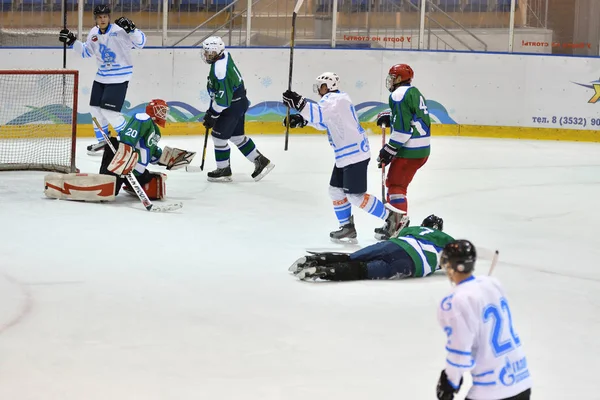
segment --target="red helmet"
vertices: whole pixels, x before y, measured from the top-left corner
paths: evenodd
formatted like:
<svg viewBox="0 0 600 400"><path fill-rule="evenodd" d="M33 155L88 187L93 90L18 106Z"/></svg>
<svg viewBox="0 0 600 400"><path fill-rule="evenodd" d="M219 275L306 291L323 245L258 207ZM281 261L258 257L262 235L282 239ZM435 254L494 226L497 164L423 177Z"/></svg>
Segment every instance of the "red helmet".
<svg viewBox="0 0 600 400"><path fill-rule="evenodd" d="M390 68L386 81L386 85L389 91L392 92L398 84L406 82L410 83L414 76L414 72L410 66L406 64L396 64Z"/></svg>
<svg viewBox="0 0 600 400"><path fill-rule="evenodd" d="M169 107L165 101L160 99L152 99L146 107L146 112L151 118L155 123L164 128L166 123Z"/></svg>

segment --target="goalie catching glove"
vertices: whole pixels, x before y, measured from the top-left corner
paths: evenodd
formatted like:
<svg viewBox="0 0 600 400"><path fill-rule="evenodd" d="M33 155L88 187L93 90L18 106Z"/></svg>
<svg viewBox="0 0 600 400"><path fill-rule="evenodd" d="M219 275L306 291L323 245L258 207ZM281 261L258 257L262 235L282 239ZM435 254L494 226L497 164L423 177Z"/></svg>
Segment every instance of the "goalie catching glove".
<svg viewBox="0 0 600 400"><path fill-rule="evenodd" d="M157 163L160 165L165 166L167 170L175 170L183 167L190 164L197 152L190 152L176 148L172 148L165 146L161 156Z"/></svg>
<svg viewBox="0 0 600 400"><path fill-rule="evenodd" d="M124 176L129 174L133 170L136 165L138 161L138 154L135 149L131 146L123 143L119 143L119 147L112 160L106 169L111 172L119 176Z"/></svg>

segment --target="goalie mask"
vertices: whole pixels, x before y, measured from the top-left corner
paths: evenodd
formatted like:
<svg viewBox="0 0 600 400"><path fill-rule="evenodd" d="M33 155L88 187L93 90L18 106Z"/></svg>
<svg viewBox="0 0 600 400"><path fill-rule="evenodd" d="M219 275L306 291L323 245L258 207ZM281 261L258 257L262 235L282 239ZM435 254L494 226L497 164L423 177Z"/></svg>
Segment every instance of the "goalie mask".
<svg viewBox="0 0 600 400"><path fill-rule="evenodd" d="M389 69L388 75L386 79L386 86L391 93L399 86L403 84L410 84L414 76L414 72L410 66L406 64L396 64Z"/></svg>
<svg viewBox="0 0 600 400"><path fill-rule="evenodd" d="M320 90L323 85L326 85L328 92L335 91L339 90L339 83L340 79L338 75L332 72L325 72L317 77L317 83L313 85L313 89L315 93L319 93L322 97L325 93L321 94Z"/></svg>
<svg viewBox="0 0 600 400"><path fill-rule="evenodd" d="M165 127L167 117L169 109L168 105L164 100L158 99L152 99L146 107L146 112L156 124L163 128Z"/></svg>
<svg viewBox="0 0 600 400"><path fill-rule="evenodd" d="M209 64L213 64L222 56L225 49L225 45L221 37L213 36L206 39L202 44L203 50L201 54L203 61Z"/></svg>

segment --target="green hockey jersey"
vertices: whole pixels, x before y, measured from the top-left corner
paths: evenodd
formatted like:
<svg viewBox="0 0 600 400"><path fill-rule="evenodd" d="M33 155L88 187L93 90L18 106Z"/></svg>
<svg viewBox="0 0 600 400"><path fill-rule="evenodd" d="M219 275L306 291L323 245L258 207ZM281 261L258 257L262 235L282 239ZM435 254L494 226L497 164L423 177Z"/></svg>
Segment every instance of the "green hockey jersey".
<svg viewBox="0 0 600 400"><path fill-rule="evenodd" d="M397 157L406 158L423 158L429 156L430 152L430 133L431 121L425 98L416 87L410 86L400 86L391 93L389 99L389 105L391 112L391 128L390 145L398 149Z"/></svg>
<svg viewBox="0 0 600 400"><path fill-rule="evenodd" d="M423 277L429 275L439 269L439 260L441 252L446 245L455 239L440 230L418 226L403 228L395 238L389 239L403 248L412 259L415 265L415 277Z"/></svg>
<svg viewBox="0 0 600 400"><path fill-rule="evenodd" d="M233 60L229 52L225 51L224 57L211 64L207 85L207 90L211 98L211 108L218 113L222 112L231 105L232 101L236 101L245 96L245 90L242 77Z"/></svg>
<svg viewBox="0 0 600 400"><path fill-rule="evenodd" d="M162 149L157 145L161 138L161 133L158 126L154 123L149 115L145 113L136 113L129 121L123 130L119 134L119 138L120 142L130 145L135 148L139 156L137 165L134 169L134 175L139 176L144 172L149 163L155 164L162 155Z"/></svg>

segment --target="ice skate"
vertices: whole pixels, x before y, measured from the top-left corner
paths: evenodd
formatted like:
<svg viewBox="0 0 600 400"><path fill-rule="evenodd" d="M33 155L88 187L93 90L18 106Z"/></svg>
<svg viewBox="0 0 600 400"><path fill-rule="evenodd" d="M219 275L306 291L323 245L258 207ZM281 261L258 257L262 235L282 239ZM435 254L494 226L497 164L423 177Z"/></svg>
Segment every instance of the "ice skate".
<svg viewBox="0 0 600 400"><path fill-rule="evenodd" d="M265 177L274 167L275 165L268 159L259 152L258 151L258 157L254 161L255 169L251 176L256 181L258 181Z"/></svg>
<svg viewBox="0 0 600 400"><path fill-rule="evenodd" d="M311 280L316 280L320 278L326 277L329 273L329 267L324 266L320 266L314 265L316 266L309 266L298 269L294 274L298 279L306 281Z"/></svg>
<svg viewBox="0 0 600 400"><path fill-rule="evenodd" d="M357 239L357 234L353 220L353 216L351 216L348 223L342 226L336 231L330 232L330 238L332 242L346 244L354 244L358 243Z"/></svg>
<svg viewBox="0 0 600 400"><path fill-rule="evenodd" d="M322 252L318 253L309 251L310 254L302 257L295 261L292 265L288 270L293 273L294 273L300 269L309 267L314 266L324 266L331 263L347 261L351 258L349 253L330 252Z"/></svg>
<svg viewBox="0 0 600 400"><path fill-rule="evenodd" d="M106 141L101 141L97 143L87 146L87 153L88 155L97 156L101 156L104 149L106 145Z"/></svg>
<svg viewBox="0 0 600 400"><path fill-rule="evenodd" d="M207 177L208 181L213 182L231 182L232 180L232 174L230 166L228 166L224 168L218 168L215 170L207 173Z"/></svg>
<svg viewBox="0 0 600 400"><path fill-rule="evenodd" d="M394 236L401 230L408 226L410 222L408 215L402 211L392 206L388 203L386 203L385 206L389 211L388 217L386 219L384 226L380 228L376 228L374 237L378 240L387 240Z"/></svg>

